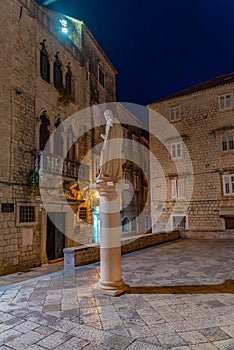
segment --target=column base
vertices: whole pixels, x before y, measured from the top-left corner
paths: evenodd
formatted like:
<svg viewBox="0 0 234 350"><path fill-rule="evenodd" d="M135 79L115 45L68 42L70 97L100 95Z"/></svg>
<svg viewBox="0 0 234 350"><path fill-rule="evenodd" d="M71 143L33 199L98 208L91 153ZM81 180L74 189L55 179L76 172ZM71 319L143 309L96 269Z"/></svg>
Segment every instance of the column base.
<svg viewBox="0 0 234 350"><path fill-rule="evenodd" d="M103 282L100 280L97 285L95 289L94 288L95 292L97 292L105 295L114 296L118 296L125 293L130 287L130 286L124 283L122 279L120 281L114 282Z"/></svg>

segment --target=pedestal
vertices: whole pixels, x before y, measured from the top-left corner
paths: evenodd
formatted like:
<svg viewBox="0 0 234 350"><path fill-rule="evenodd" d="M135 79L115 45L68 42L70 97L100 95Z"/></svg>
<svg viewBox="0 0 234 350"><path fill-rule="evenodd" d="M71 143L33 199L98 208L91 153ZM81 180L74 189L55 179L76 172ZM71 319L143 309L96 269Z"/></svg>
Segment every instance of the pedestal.
<svg viewBox="0 0 234 350"><path fill-rule="evenodd" d="M97 291L107 295L114 296L122 294L128 290L129 286L125 284L122 279L121 256L121 244L120 221L120 202L116 188L116 183L110 182L104 182L97 185L97 189L100 194L100 279L96 289Z"/></svg>

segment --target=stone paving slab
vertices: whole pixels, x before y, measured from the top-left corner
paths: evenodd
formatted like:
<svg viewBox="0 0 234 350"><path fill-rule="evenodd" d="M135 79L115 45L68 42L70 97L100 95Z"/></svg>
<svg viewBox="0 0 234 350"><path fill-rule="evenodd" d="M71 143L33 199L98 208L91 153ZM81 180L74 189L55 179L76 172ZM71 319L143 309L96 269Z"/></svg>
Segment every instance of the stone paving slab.
<svg viewBox="0 0 234 350"><path fill-rule="evenodd" d="M0 349L30 349L34 350L49 349L122 350L157 350L161 349L182 350L234 350L234 275L233 271L234 259L234 240L181 240L129 254L122 258L123 277L131 287L127 294L114 298L95 293L94 288L99 278L99 263L75 268L75 273L65 273L55 265L45 272L42 268L24 274L24 279L17 283L14 275L0 277Z"/></svg>

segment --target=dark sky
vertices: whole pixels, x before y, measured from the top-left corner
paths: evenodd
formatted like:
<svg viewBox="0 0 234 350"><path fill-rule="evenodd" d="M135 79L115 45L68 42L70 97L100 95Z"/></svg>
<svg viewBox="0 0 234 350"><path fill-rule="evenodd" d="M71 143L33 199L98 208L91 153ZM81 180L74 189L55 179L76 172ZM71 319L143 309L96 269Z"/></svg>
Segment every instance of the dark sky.
<svg viewBox="0 0 234 350"><path fill-rule="evenodd" d="M84 21L106 53L118 71L117 78L117 101L135 103L144 105L169 94L219 75L234 71L234 0L120 0L116 1L106 0L59 0L48 6L49 8ZM41 4L44 0L36 0Z"/></svg>

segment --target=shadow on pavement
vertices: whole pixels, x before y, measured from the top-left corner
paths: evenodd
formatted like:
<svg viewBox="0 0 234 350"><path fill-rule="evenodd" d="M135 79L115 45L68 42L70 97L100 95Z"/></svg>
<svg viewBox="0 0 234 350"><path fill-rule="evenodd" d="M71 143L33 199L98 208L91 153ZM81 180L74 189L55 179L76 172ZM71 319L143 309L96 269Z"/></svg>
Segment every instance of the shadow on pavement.
<svg viewBox="0 0 234 350"><path fill-rule="evenodd" d="M199 285L192 285L170 286L144 286L130 287L128 291L125 293L130 294L212 294L223 293L234 294L234 280L227 280L221 284Z"/></svg>

